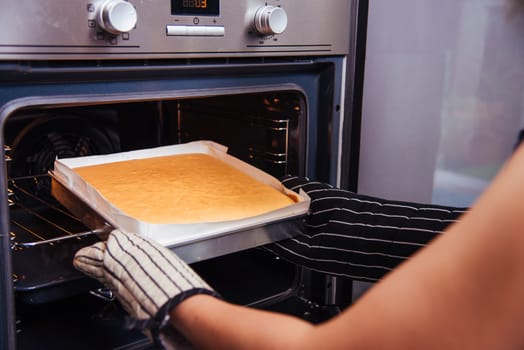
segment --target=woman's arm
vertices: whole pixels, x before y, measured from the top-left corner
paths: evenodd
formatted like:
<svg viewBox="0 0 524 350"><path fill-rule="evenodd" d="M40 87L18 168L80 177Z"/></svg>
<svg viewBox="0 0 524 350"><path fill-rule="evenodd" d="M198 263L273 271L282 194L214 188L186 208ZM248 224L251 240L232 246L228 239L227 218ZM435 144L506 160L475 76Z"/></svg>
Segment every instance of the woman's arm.
<svg viewBox="0 0 524 350"><path fill-rule="evenodd" d="M171 311L171 321L174 327L181 333L198 349L225 349L229 350L240 349L306 349L307 340L314 328L312 324L292 316L235 305L207 295L198 295L188 299Z"/></svg>
<svg viewBox="0 0 524 350"><path fill-rule="evenodd" d="M208 296L195 296L183 302L171 312L172 322L188 339L205 348L252 349L284 348L397 349L522 349L524 345L524 304L520 303L524 292L524 200L524 180L524 149L521 148L471 210L460 221L449 228L447 232L379 282L355 304L338 316L319 326L313 326L293 318L231 305Z"/></svg>
<svg viewBox="0 0 524 350"><path fill-rule="evenodd" d="M332 323L323 326L326 334L343 329L344 322L350 326L358 348L371 348L378 343L389 344L392 349L408 348L443 349L522 349L524 345L524 305L519 300L524 294L524 201L524 183L522 179L524 172L524 148L520 148L510 162L505 166L489 188L479 199L471 211L434 242L407 263L381 281L348 312ZM370 328L381 334L379 340L368 336Z"/></svg>

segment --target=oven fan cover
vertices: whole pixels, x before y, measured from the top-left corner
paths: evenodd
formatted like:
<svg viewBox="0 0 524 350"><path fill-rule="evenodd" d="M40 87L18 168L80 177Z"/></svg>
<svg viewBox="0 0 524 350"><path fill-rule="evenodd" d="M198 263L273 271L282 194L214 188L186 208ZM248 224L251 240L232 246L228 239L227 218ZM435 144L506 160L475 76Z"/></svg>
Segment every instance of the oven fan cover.
<svg viewBox="0 0 524 350"><path fill-rule="evenodd" d="M76 116L52 116L36 119L23 128L13 141L11 147L11 156L12 160L9 164L8 173L11 179L19 177L44 175L53 168L55 158L65 158L98 154L105 154L119 151L119 145L118 137L115 131L110 129L105 129L83 118Z"/></svg>

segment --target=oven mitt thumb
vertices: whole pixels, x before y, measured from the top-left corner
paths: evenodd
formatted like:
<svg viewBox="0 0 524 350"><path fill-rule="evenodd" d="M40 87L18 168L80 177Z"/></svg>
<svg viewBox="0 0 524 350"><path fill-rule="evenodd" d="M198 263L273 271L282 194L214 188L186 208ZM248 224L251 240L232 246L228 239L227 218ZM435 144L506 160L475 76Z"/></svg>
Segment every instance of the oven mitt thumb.
<svg viewBox="0 0 524 350"><path fill-rule="evenodd" d="M125 234L117 230L113 230L107 240L81 249L75 255L73 265L85 274L98 280L107 287L111 289L124 308L133 318L131 327L141 329L149 329L154 337L158 336L161 329L169 323L169 312L181 302L191 296L202 293L217 296L219 295L184 262L170 250L153 241L134 234Z"/></svg>

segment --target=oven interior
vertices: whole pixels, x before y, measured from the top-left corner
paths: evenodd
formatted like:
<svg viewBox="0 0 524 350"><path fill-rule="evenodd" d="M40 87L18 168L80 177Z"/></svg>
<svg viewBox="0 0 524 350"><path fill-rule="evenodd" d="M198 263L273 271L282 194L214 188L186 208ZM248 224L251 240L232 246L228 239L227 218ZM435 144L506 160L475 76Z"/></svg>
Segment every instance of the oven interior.
<svg viewBox="0 0 524 350"><path fill-rule="evenodd" d="M18 109L9 116L4 128L9 201L11 246L13 266L13 281L17 306L18 329L21 334L45 332L38 315L43 314L49 327L59 327L63 323L78 323L77 329L102 327L101 333L114 328L113 337L124 336L128 342L134 335L121 329L122 312L115 303L104 302L105 291L98 283L84 276L72 267L72 256L76 250L98 240L97 235L58 203L50 193L51 183L48 174L56 157L60 158L110 153L203 140L211 140L227 146L229 153L277 177L287 174L305 175L306 169L306 153L307 101L300 91L286 90L214 96L100 103L83 102L72 105L55 105L31 106ZM258 247L196 263L191 266L226 299L235 303L278 310L316 321L326 317L311 299L312 275ZM76 305L77 313L87 312L89 317L70 315L70 303ZM24 336L19 339L23 346L31 337ZM142 341L142 335L135 335L138 342ZM95 299L88 292L101 297ZM85 322L97 323L85 326ZM59 344L68 344L61 339Z"/></svg>

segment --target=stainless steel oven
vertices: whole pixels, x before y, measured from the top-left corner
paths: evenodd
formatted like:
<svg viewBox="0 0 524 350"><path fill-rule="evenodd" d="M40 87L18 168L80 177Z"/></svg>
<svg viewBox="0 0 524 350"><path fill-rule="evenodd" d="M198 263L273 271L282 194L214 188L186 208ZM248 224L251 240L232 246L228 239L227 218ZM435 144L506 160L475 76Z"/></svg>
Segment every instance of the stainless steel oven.
<svg viewBox="0 0 524 350"><path fill-rule="evenodd" d="M0 280L0 344L2 349L57 348L61 347L90 348L145 348L149 345L142 335L122 329L120 309L113 303L104 301L104 289L71 268L71 257L75 250L98 239L83 220L64 209L50 194L50 180L47 174L55 158L118 152L205 139L215 141L228 147L230 153L274 175L297 174L340 185L346 181L342 164L351 155L353 144L348 136L353 125L351 107L353 92L355 35L358 1L250 0L82 0L5 0L0 15L0 142L2 150L0 197ZM241 304L272 308L287 312L300 304L301 315L306 317L315 311L314 292L318 287L307 272L256 247L279 237L270 235L267 241L230 243L212 258L192 263L194 268L228 299Z"/></svg>

